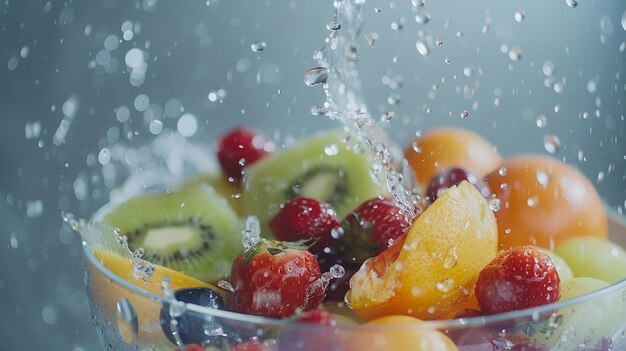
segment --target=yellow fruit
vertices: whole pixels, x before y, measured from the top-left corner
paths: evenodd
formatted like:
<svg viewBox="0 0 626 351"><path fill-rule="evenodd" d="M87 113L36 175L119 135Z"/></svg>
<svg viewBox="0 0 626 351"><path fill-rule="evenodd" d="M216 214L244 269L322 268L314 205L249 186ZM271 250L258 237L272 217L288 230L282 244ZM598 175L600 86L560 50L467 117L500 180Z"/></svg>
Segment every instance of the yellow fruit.
<svg viewBox="0 0 626 351"><path fill-rule="evenodd" d="M478 134L468 131L451 127L433 129L425 133L406 148L404 155L416 175L418 182L425 187L435 175L449 168L459 167L472 172L478 177L482 177L495 168L501 163L502 159L494 146Z"/></svg>
<svg viewBox="0 0 626 351"><path fill-rule="evenodd" d="M409 315L422 319L439 319L450 318L460 310L467 307L480 270L497 255L497 230L495 218L486 201L474 186L464 180L458 187L451 187L417 218L408 232L393 245L379 255L366 261L350 281L350 288L345 297L358 315L367 320L389 315Z"/></svg>
<svg viewBox="0 0 626 351"><path fill-rule="evenodd" d="M428 351L432 350L445 351L456 351L457 347L447 336L436 330L425 327L419 319L407 316L389 316L371 321L354 330L348 341L347 351Z"/></svg>
<svg viewBox="0 0 626 351"><path fill-rule="evenodd" d="M229 182L223 174L205 173L187 180L181 185L181 189L188 189L197 187L203 184L207 184L216 190L217 193L227 200L229 205L240 218L242 214L241 206L242 202L241 198L242 194L242 188L237 184Z"/></svg>
<svg viewBox="0 0 626 351"><path fill-rule="evenodd" d="M127 327L127 323L117 324L118 330L124 339L129 343L139 340L147 340L153 342L161 341L169 343L161 331L159 317L161 303L133 292L106 277L103 273L91 264L87 264L90 280L90 287L93 301L106 316L107 320L112 321L120 320L117 311L119 301L125 298L136 313L139 326L137 336ZM166 276L170 278L170 289L175 290L183 288L204 287L210 288L224 295L224 291L216 287L179 272L155 264L154 272L147 282L135 278L133 274L132 260L102 249L95 248L93 253L97 261L101 262L103 266L122 279L148 292L159 296L163 295L162 283Z"/></svg>

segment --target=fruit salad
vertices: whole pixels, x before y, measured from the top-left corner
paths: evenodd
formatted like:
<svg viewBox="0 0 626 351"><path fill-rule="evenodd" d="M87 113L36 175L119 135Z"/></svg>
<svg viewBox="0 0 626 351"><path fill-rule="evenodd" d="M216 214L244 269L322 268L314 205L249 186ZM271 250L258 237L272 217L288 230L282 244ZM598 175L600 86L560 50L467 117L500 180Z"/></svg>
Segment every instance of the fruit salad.
<svg viewBox="0 0 626 351"><path fill-rule="evenodd" d="M608 317L590 309L564 315L548 305L600 290L626 279L626 251L608 238L608 220L602 201L591 183L578 170L554 158L538 155L502 157L486 139L472 132L454 128L434 129L407 143L405 169L397 172L412 176L415 217L399 209L380 172L374 172L372 151L355 136L341 129L319 133L282 149L258 131L241 126L221 136L214 153L222 170L183 180L178 188L134 197L99 214L96 224L82 228L81 232L104 268L140 289L162 298L148 303L130 294L117 302L118 315L130 304L136 316L134 330L123 340L179 350L547 350L581 346L575 327L600 318L604 324L584 337L582 350L609 350L626 325L626 300L605 301L615 311ZM116 305L108 282L92 283L92 297L97 305ZM546 305L529 320L509 318L495 330L489 321L500 316ZM272 327L262 331L243 322L251 316ZM482 320L492 328L477 327L464 334L464 324L480 325ZM119 334L130 333L118 324Z"/></svg>

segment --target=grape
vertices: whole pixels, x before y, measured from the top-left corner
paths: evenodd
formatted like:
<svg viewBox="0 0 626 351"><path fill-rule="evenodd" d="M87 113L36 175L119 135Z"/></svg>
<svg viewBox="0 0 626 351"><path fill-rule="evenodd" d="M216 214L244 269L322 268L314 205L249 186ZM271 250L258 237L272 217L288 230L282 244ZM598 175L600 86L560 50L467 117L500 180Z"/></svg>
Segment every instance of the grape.
<svg viewBox="0 0 626 351"><path fill-rule="evenodd" d="M445 190L454 185L459 185L462 181L467 180L477 188L484 197L488 197L490 194L490 190L486 184L472 173L461 168L450 168L452 169L445 170L436 175L428 184L426 194L429 198L431 202L434 202Z"/></svg>
<svg viewBox="0 0 626 351"><path fill-rule="evenodd" d="M583 277L576 278L570 279L561 282L560 289L561 297L560 301L568 300L577 296L583 295L600 289L605 287L609 285L609 284L601 280L593 278Z"/></svg>
<svg viewBox="0 0 626 351"><path fill-rule="evenodd" d="M610 241L592 237L575 237L565 241L557 247L556 252L559 255L566 261L572 270L575 277L590 277L602 280L611 284L626 278L626 251L618 245Z"/></svg>
<svg viewBox="0 0 626 351"><path fill-rule="evenodd" d="M553 263L558 273L561 282L574 278L572 270L568 265L563 258L558 255L553 251L543 248L539 248L542 252L549 256Z"/></svg>

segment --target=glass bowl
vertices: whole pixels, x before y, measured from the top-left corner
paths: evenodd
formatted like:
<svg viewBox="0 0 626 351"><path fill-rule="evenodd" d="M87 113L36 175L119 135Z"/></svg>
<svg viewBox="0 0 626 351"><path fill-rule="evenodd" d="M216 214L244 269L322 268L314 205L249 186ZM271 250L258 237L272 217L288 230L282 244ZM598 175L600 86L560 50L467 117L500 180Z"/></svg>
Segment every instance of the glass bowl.
<svg viewBox="0 0 626 351"><path fill-rule="evenodd" d="M626 350L626 279L605 288L565 301L530 309L489 316L437 321L425 321L419 326L391 325L366 328L341 323L338 329L321 326L215 310L197 305L187 304L176 314L186 319L186 323L206 332L216 350L230 350L233 345L254 339L265 343L273 350L343 350L357 339L370 338L374 335L381 340L401 332L414 333L421 331L439 330L451 338L460 350L509 350L512 346L529 342L537 342L548 346L553 350ZM96 258L90 245L84 245L86 272L85 276L93 318L102 346L108 350L173 350L177 348L165 335L160 324L160 312L164 305L169 307L171 302L142 288L139 280L132 284L113 273ZM614 214L610 218L610 238L623 244L626 237L626 220ZM390 345L381 341L379 346L374 342L368 350L376 351L391 350ZM412 345L407 345L406 350L418 350Z"/></svg>
<svg viewBox="0 0 626 351"><path fill-rule="evenodd" d="M63 109L65 117L59 129L64 139L67 129L90 132L75 137L88 151L63 149L81 163L86 158L88 167L79 169L69 188L76 214L88 217L106 202L118 203L132 194L172 189L186 175L202 172L207 162L206 152L223 132L242 123L262 130L285 146L315 130L336 127L342 116L324 111L367 110L394 141L409 142L423 130L444 124L477 131L493 142L504 156L524 152L547 153L573 164L594 182L610 213L610 238L626 248L626 221L624 217L624 73L623 5L618 1L582 3L572 0L542 4L488 2L482 7L462 1L446 4L415 1L378 3L359 0L338 0L339 14L328 4L269 1L244 4L213 0L198 4L145 0L132 3L105 1L103 14L83 6L72 10L70 18L87 22L80 32L68 30L76 40L85 36L91 49L85 96L71 95ZM578 298L532 309L491 316L427 322L409 327L396 325L365 328L351 325L349 315L338 330L304 324L206 309L200 306L176 304L112 273L97 259L90 244L84 244L86 280L94 323L103 346L110 350L172 350L177 348L161 329L160 312L164 307L211 337L213 347L224 350L252 338L275 350L353 350L358 340L370 340L366 350L389 350L387 336L440 330L462 350L509 350L534 341L556 350L626 350L626 280ZM305 72L326 62L337 68L330 71L328 83L311 81ZM315 49L332 47L333 32L348 37L338 55L322 56ZM89 107L90 115L105 115L108 119L73 119L78 102ZM341 6L365 6L363 17L346 15ZM156 151L144 146L157 139L163 142ZM167 140L168 131L176 135L174 144ZM411 350L418 346L403 344Z"/></svg>

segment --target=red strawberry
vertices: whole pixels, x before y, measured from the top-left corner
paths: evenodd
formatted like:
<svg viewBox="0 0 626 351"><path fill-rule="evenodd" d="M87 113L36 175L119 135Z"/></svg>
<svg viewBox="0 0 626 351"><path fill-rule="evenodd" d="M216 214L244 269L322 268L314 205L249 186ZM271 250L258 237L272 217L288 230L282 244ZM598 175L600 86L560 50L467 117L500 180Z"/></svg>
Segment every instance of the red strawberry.
<svg viewBox="0 0 626 351"><path fill-rule="evenodd" d="M335 318L331 313L322 307L311 311L304 313L294 321L301 323L315 324L309 327L299 324L295 324L284 328L279 336L278 341L279 350L288 350L292 351L301 350L311 351L324 350L330 351L333 350L344 350Z"/></svg>
<svg viewBox="0 0 626 351"><path fill-rule="evenodd" d="M231 274L231 283L235 291L232 296L231 307L236 312L274 317L283 317L292 315L297 309L306 311L317 308L325 297L324 287L321 281L321 274L319 265L313 254L301 247L291 243L275 241L262 240L254 246L245 250L237 256L233 264Z"/></svg>
<svg viewBox="0 0 626 351"><path fill-rule="evenodd" d="M368 258L376 256L386 249L391 244L389 243L401 236L410 225L404 216L400 215L400 210L391 198L376 197L360 205L355 211L350 214L343 220L342 225L343 232L341 248L344 257L350 262L361 264Z"/></svg>
<svg viewBox="0 0 626 351"><path fill-rule="evenodd" d="M269 225L278 239L285 241L295 241L313 238L318 240L310 249L311 252L318 253L331 244L334 240L331 234L332 230L341 227L336 214L329 204L318 201L314 199L302 197L298 197L286 203L282 209L272 220Z"/></svg>
<svg viewBox="0 0 626 351"><path fill-rule="evenodd" d="M556 269L549 256L532 246L521 246L502 251L480 272L475 289L477 299L482 313L487 315L529 308L558 301L560 296L560 279Z"/></svg>
<svg viewBox="0 0 626 351"><path fill-rule="evenodd" d="M225 135L217 142L217 156L220 164L225 174L238 182L242 179L244 172L244 167L248 166L252 164L273 151L275 147L274 143L265 139L262 135L253 130L243 127L239 127Z"/></svg>
<svg viewBox="0 0 626 351"><path fill-rule="evenodd" d="M275 350L271 347L257 340L251 340L244 343L236 345L232 347L232 351L271 351Z"/></svg>

